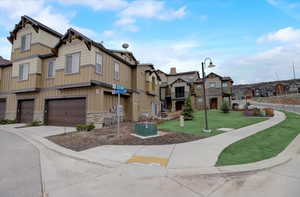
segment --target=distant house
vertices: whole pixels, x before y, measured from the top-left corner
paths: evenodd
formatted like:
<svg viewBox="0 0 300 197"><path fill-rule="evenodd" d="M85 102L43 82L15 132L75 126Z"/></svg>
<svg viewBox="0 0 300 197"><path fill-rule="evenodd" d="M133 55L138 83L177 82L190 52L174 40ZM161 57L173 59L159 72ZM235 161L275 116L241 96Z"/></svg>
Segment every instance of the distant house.
<svg viewBox="0 0 300 197"><path fill-rule="evenodd" d="M233 92L234 98L239 99L249 98L254 97L264 97L277 96L289 94L300 93L300 79L290 79L292 80L288 80L274 81L257 83L236 85L233 88Z"/></svg>
<svg viewBox="0 0 300 197"><path fill-rule="evenodd" d="M198 71L185 72L177 73L175 68L171 68L170 73L168 74L161 71L157 71L158 75L159 75L161 80L160 91L160 97L162 104L162 110L166 111L170 111L174 112L183 109L184 102L188 96L191 96L192 104L194 109L203 109L204 106L203 101L203 81L200 77ZM207 108L212 109L216 109L220 108L221 104L225 102L231 103L232 88L233 80L229 77L223 77L214 73L210 73L207 77L205 86L207 95Z"/></svg>

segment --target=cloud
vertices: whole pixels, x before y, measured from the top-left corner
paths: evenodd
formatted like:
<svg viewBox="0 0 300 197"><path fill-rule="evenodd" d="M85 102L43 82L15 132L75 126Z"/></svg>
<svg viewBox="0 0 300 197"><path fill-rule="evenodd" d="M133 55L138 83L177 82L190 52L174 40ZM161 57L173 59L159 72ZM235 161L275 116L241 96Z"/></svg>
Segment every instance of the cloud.
<svg viewBox="0 0 300 197"><path fill-rule="evenodd" d="M291 27L287 27L279 30L275 32L270 33L266 35L261 36L263 37L258 38L258 43L271 42L291 42L300 41L300 29L295 29Z"/></svg>
<svg viewBox="0 0 300 197"><path fill-rule="evenodd" d="M81 5L86 6L98 11L99 10L118 10L128 5L128 2L124 0L56 0L62 4L67 5Z"/></svg>
<svg viewBox="0 0 300 197"><path fill-rule="evenodd" d="M111 37L115 35L115 32L112 30L106 30L101 34L105 37Z"/></svg>
<svg viewBox="0 0 300 197"><path fill-rule="evenodd" d="M289 0L265 0L272 6L273 6L278 9L282 10L285 14L298 20L300 20L300 3L298 2L292 2Z"/></svg>
<svg viewBox="0 0 300 197"><path fill-rule="evenodd" d="M164 1L156 0L135 0L128 4L126 8L122 10L119 14L119 18L116 22L115 25L119 26L123 26L127 28L124 29L130 31L134 31L134 32L138 30L138 28L135 24L137 20L135 19L139 18L150 19L154 19L168 21L176 19L179 19L185 16L186 12L186 6L180 7L180 8L176 10L172 9L166 7L166 5Z"/></svg>
<svg viewBox="0 0 300 197"><path fill-rule="evenodd" d="M0 56L1 56L6 59L10 59L11 47L10 43L9 42L6 38L7 37L0 37Z"/></svg>

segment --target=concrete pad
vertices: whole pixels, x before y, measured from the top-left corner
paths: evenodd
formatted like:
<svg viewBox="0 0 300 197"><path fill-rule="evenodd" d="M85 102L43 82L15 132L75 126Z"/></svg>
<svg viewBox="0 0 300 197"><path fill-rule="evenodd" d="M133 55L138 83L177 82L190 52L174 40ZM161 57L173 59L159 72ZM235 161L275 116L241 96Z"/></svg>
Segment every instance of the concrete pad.
<svg viewBox="0 0 300 197"><path fill-rule="evenodd" d="M157 145L152 146L153 145L149 146L144 146L136 152L136 155L140 155L150 157L154 157L169 158L175 146L175 145Z"/></svg>
<svg viewBox="0 0 300 197"><path fill-rule="evenodd" d="M144 146L102 146L94 148L79 152L80 155L85 156L92 157L98 160L104 159L112 161L120 162L121 163L125 163Z"/></svg>

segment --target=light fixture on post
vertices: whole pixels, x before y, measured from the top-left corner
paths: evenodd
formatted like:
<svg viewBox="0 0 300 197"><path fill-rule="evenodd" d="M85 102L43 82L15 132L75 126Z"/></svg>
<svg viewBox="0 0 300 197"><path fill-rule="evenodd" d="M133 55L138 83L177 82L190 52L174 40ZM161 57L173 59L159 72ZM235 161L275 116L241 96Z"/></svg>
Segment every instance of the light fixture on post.
<svg viewBox="0 0 300 197"><path fill-rule="evenodd" d="M208 125L207 111L206 96L206 90L205 83L206 79L205 79L206 77L205 72L206 62L209 61L209 65L206 67L211 68L215 67L216 66L212 63L212 59L208 57L206 57L202 63L202 74L203 90L203 104L204 108L205 122L205 127L203 131L210 134L211 130L209 130Z"/></svg>

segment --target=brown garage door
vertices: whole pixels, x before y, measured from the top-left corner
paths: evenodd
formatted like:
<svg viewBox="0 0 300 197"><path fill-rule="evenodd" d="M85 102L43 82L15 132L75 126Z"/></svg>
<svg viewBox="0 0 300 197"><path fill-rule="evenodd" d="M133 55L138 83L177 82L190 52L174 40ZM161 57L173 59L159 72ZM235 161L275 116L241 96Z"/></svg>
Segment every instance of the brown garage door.
<svg viewBox="0 0 300 197"><path fill-rule="evenodd" d="M73 126L77 124L85 124L86 120L86 102L84 98L77 98L75 99L66 99L52 100L48 100L46 103L46 121L48 125Z"/></svg>
<svg viewBox="0 0 300 197"><path fill-rule="evenodd" d="M18 122L25 123L32 122L33 120L34 104L34 100L19 100L18 103Z"/></svg>
<svg viewBox="0 0 300 197"><path fill-rule="evenodd" d="M0 120L4 120L5 118L6 104L6 100L4 99L5 100L0 100Z"/></svg>

